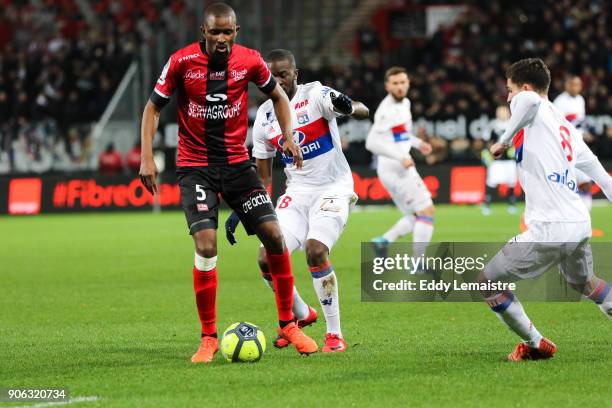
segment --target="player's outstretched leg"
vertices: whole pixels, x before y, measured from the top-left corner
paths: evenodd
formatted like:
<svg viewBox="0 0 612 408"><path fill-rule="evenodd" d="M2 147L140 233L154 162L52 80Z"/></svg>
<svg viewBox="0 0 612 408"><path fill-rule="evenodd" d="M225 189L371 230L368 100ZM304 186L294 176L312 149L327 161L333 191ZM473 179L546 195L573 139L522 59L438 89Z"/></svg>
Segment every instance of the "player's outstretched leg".
<svg viewBox="0 0 612 408"><path fill-rule="evenodd" d="M416 217L413 234L413 257L420 257L424 255L428 245L432 238L434 227L433 225L434 221L435 207L431 205L422 211L418 211Z"/></svg>
<svg viewBox="0 0 612 408"><path fill-rule="evenodd" d="M402 217L386 232L381 236L375 237L371 239L377 257L386 257L389 244L404 236L405 236L412 232L414 225L415 217L411 214Z"/></svg>
<svg viewBox="0 0 612 408"><path fill-rule="evenodd" d="M515 361L545 359L551 358L557 350L556 345L541 335L526 314L521 304L511 291L504 291L486 297L486 301L502 322L504 323L523 340L508 357L508 361Z"/></svg>
<svg viewBox="0 0 612 408"><path fill-rule="evenodd" d="M315 239L309 239L306 243L306 252L307 260L313 281L313 285L318 297L325 317L327 329L325 339L325 343L322 349L324 353L342 352L346 350L347 344L343 338L340 326L340 317L338 287L338 283L336 275L328 258L329 250L326 245Z"/></svg>
<svg viewBox="0 0 612 408"><path fill-rule="evenodd" d="M258 236L265 248L268 267L268 269L272 278L279 319L279 335L289 342L292 343L299 353L304 354L310 354L318 351L318 347L315 341L309 337L305 335L294 321L294 317L292 312L294 280L291 268L289 253L285 246L279 223L276 221L268 221L257 225L256 232Z"/></svg>
<svg viewBox="0 0 612 408"><path fill-rule="evenodd" d="M216 231L212 229L206 229L193 234L196 249L193 274L195 298L202 329L201 332L201 343L197 352L192 356L191 361L195 363L206 363L211 362L215 354L218 350L218 346L216 322L216 305L217 271L216 264L217 260L216 241Z"/></svg>
<svg viewBox="0 0 612 408"><path fill-rule="evenodd" d="M297 319L298 327L303 328L315 323L317 319L317 314L316 310L307 304L301 297L296 287L294 285L293 294L293 306L292 310L295 318ZM274 286L271 274L269 272L265 248L261 247L259 253L258 262L265 284L274 292ZM288 346L289 344L283 337L277 336L273 343L274 346L278 348L283 348Z"/></svg>

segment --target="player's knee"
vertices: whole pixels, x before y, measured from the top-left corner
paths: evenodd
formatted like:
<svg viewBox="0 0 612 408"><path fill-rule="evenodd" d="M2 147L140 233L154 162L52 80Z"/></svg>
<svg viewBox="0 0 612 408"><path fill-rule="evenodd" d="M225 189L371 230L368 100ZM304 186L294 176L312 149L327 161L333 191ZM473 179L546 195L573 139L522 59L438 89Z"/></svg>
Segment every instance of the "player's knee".
<svg viewBox="0 0 612 408"><path fill-rule="evenodd" d="M435 215L435 209L434 205L430 205L430 206L421 211L417 212L417 215L423 216L432 217Z"/></svg>
<svg viewBox="0 0 612 408"><path fill-rule="evenodd" d="M486 276L485 270L484 270L482 271L481 271L476 280L480 285L485 284L491 280ZM494 291L488 290L480 290L481 294L485 300L485 301L499 293Z"/></svg>
<svg viewBox="0 0 612 408"><path fill-rule="evenodd" d="M283 236L279 226L277 223L275 223L262 230L259 235L262 242L267 252L275 254L282 254L285 250L285 246Z"/></svg>
<svg viewBox="0 0 612 408"><path fill-rule="evenodd" d="M217 255L217 251L216 242L207 240L195 240L195 249L197 254L202 257L207 258L212 258Z"/></svg>
<svg viewBox="0 0 612 408"><path fill-rule="evenodd" d="M308 240L306 243L306 252L307 262L309 266L318 266L323 264L327 261L329 252L328 248L322 243L318 241L314 240Z"/></svg>
<svg viewBox="0 0 612 408"><path fill-rule="evenodd" d="M260 270L265 274L268 273L268 266L265 248L261 247L258 254L258 262Z"/></svg>

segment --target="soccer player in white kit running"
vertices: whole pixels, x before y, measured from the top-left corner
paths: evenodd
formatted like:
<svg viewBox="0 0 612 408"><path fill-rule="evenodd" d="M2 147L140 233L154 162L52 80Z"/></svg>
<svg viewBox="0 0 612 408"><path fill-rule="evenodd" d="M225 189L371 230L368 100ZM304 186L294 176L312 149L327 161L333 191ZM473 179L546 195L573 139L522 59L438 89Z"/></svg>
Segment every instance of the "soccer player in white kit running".
<svg viewBox="0 0 612 408"><path fill-rule="evenodd" d="M402 67L391 67L386 72L384 77L385 89L388 93L378 107L374 117L374 121L366 141L366 148L378 156L377 173L380 180L391 196L392 200L403 215L390 229L381 236L371 239L378 256L386 256L387 246L399 238L413 232L413 256L417 257L423 255L432 237L435 208L429 191L417 171L409 152L413 146L426 155L432 152L432 146L413 135L410 100L406 97L410 84L406 69Z"/></svg>
<svg viewBox="0 0 612 408"><path fill-rule="evenodd" d="M599 185L608 199L612 200L612 179L583 141L576 130L547 98L550 81L550 71L541 59L532 58L517 61L506 71L508 95L512 116L505 132L500 139L490 150L494 157L499 157L507 150L511 138L514 146L520 182L525 194L526 205L525 216L528 230L510 240L487 265L479 277L480 283L518 280L537 277L553 266L559 265L560 271L570 286L595 302L606 316L612 319L612 291L608 283L594 275L590 243L591 231L590 215L578 194L575 169L579 168ZM512 361L552 358L557 349L554 343L542 336L527 316L521 304L511 291L492 291L482 291L487 302L500 319L523 340L507 358Z"/></svg>
<svg viewBox="0 0 612 408"><path fill-rule="evenodd" d="M272 50L265 58L270 71L290 99L295 141L300 145L303 155L303 168L297 169L293 164L293 158L282 155L287 177L287 190L277 201L276 212L289 254L298 249L304 249L313 284L326 320L327 329L322 352L343 352L347 346L341 332L337 278L329 258L329 253L339 238L348 219L349 211L357 200L351 171L342 151L336 117L349 115L361 119L368 118L369 112L366 106L318 82L297 85L298 72L293 55L289 50ZM253 130L253 155L256 159L257 171L266 186L270 185L272 180L272 161L277 152L282 152L282 135L270 100L259 106ZM304 302L294 287L294 314L300 327L311 324L316 318L316 312ZM272 280L267 267L265 252L262 247L259 257L259 265L266 283L273 290ZM273 344L280 349L290 344L283 338L277 338Z"/></svg>
<svg viewBox="0 0 612 408"><path fill-rule="evenodd" d="M553 103L557 108L565 117L578 131L582 138L586 118L584 97L580 93L582 90L582 81L580 77L576 75L571 75L566 78L565 85L565 91L559 95L554 99ZM591 179L581 171L577 169L576 174L576 179L582 200L590 212L592 206Z"/></svg>

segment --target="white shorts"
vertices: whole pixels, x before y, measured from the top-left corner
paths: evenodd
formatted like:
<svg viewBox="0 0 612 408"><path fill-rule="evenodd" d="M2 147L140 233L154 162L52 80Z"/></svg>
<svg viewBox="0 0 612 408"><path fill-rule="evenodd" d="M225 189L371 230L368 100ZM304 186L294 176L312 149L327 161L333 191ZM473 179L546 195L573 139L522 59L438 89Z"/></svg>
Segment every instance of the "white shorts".
<svg viewBox="0 0 612 408"><path fill-rule="evenodd" d="M403 214L408 215L418 211L422 211L433 204L430 193L414 166L407 169L403 168L395 170L392 170L379 167L377 172L380 180L389 193L396 206Z"/></svg>
<svg viewBox="0 0 612 408"><path fill-rule="evenodd" d="M496 187L502 184L508 185L510 187L514 187L517 182L517 173L516 162L512 160L500 160L498 161L493 161L488 168L487 171L486 185L491 188Z"/></svg>
<svg viewBox="0 0 612 408"><path fill-rule="evenodd" d="M349 213L357 200L356 194L340 194L335 190L328 189L321 192L316 191L310 192L287 192L277 200L276 212L287 247L290 253L299 248L303 249L307 240L314 239L324 244L330 251L338 240L347 222Z"/></svg>
<svg viewBox="0 0 612 408"><path fill-rule="evenodd" d="M492 281L511 281L538 277L557 264L561 273L570 284L584 284L593 277L593 263L590 243L591 229L590 221L577 223L556 223L532 222L527 231L512 238L493 258L485 267L485 276Z"/></svg>

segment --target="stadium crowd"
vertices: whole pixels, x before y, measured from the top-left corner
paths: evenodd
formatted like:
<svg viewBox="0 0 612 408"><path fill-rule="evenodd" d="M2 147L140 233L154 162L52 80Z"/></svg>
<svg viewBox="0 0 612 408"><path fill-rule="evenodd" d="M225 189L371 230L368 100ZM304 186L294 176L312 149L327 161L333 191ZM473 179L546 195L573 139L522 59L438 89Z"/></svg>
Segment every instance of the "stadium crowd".
<svg viewBox="0 0 612 408"><path fill-rule="evenodd" d="M346 67L325 64L321 69L301 69L302 81L318 80L344 91L374 109L385 94L381 81L385 68L394 63L408 68L411 79L410 97L414 120L442 121L463 115L468 123L483 114L493 118L497 106L506 104L505 68L518 59L537 56L543 58L550 68L553 77L549 97L553 98L563 91L565 75L578 74L583 80L587 115L612 115L612 37L609 32L610 20L608 2L600 0L549 0L538 2L519 0L494 0L486 2L462 2L471 6L453 25L439 29L431 38L406 44L404 49L395 51L399 58L393 58L393 52L385 56L380 32L373 28L365 28L356 33L357 46L353 65ZM434 160L478 160L483 143L464 133L445 138L429 134L439 153ZM586 140L594 152L603 157L612 158L612 126L608 126L602 134L597 134L591 129L592 136Z"/></svg>
<svg viewBox="0 0 612 408"><path fill-rule="evenodd" d="M135 58L139 45L151 38L152 32L159 28L171 33L183 10L181 0L161 0L146 4L133 0L124 1L102 0L90 2L95 18L94 23L89 23L74 0L45 0L41 2L1 0L0 29L0 172L41 172L53 170L77 170L90 168L91 124L100 118L131 61ZM167 10L161 14L155 10Z"/></svg>
<svg viewBox="0 0 612 408"><path fill-rule="evenodd" d="M463 116L468 123L484 114L492 118L497 106L506 104L504 69L511 61L530 56L541 56L550 67L553 77L550 94L552 99L562 91L565 74L578 74L583 80L587 115L612 115L612 38L609 34L609 8L605 0L548 0L535 3L523 0L493 0L489 2L465 1L470 7L454 24L440 29L430 38L411 41L399 49L388 49L380 33L385 27L362 28L356 33L354 63L349 66L338 66L329 60L315 70L301 63L301 82L317 80L334 87L365 103L373 111L384 96L382 77L386 67L393 64L406 66L410 70L412 111L414 120L443 121ZM126 69L141 44L151 39L154 31L177 32L176 25L186 17L182 0L155 0L153 6L136 1L98 0L91 2L96 18L93 24L88 23L74 0L46 0L39 2L0 0L0 129L0 173L11 171L21 172L86 169L93 162L89 156L91 123L99 119ZM418 126L415 131L434 145L434 154L425 160L431 164L443 161L477 161L484 144L478 138L460 131L450 137ZM343 124L347 157L351 163L367 164L372 159L362 146L367 124ZM592 132L587 141L596 154L604 158L612 158L612 126L607 126L602 133ZM177 43L187 42L189 38L178 38Z"/></svg>

